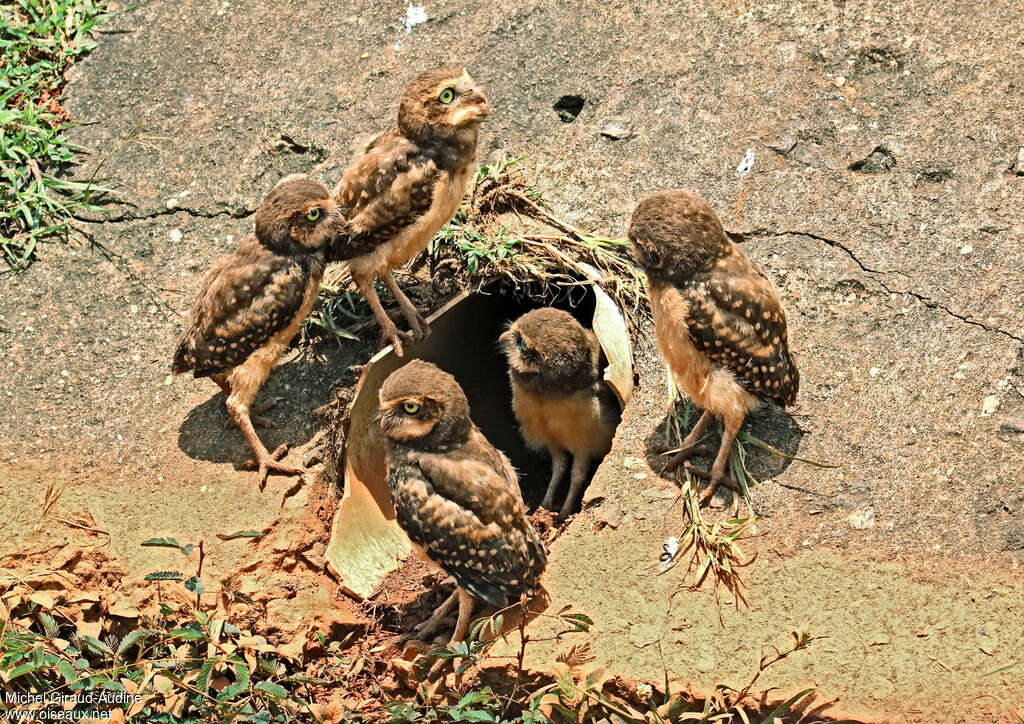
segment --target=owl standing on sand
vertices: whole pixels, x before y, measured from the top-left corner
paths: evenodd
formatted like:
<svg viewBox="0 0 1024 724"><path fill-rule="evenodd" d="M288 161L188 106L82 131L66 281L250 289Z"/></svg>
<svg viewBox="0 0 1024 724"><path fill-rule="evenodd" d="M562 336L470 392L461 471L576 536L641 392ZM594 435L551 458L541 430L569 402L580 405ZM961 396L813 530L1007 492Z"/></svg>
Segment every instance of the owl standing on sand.
<svg viewBox="0 0 1024 724"><path fill-rule="evenodd" d="M448 67L424 72L410 82L400 96L397 125L376 137L353 158L332 194L346 217L346 232L327 250L328 261L348 260L354 281L367 300L384 334L398 356L404 355L404 346L429 334L427 322L394 280L391 270L408 262L425 248L440 228L452 218L461 202L473 173L479 126L488 113L487 98L462 67ZM374 285L380 278L398 303L411 331L401 333L384 311Z"/></svg>
<svg viewBox="0 0 1024 724"><path fill-rule="evenodd" d="M268 195L255 214L255 233L244 238L235 253L219 258L205 278L187 326L178 339L172 366L173 375L191 371L194 377L209 377L225 391L227 410L253 450L258 468L261 488L270 470L286 474L299 474L303 470L278 462L287 449L284 445L270 454L257 436L252 423L270 427L270 423L250 410L251 402L313 306L325 268L324 247L334 241L341 228L342 214L324 187L300 174L283 178ZM277 403L274 399L259 412Z"/></svg>
<svg viewBox="0 0 1024 724"><path fill-rule="evenodd" d="M430 363L415 359L391 374L380 388L378 421L385 438L389 485L399 525L410 538L419 555L455 579L456 590L415 633L424 640L434 633L457 603L459 612L451 642L464 639L476 598L502 608L538 591L540 577L546 566L546 554L540 538L527 520L516 473L503 453L496 449L472 422L466 395L453 377Z"/></svg>
<svg viewBox="0 0 1024 724"><path fill-rule="evenodd" d="M701 500L707 502L721 483L735 489L738 485L727 477L726 470L731 446L747 414L764 401L784 406L795 404L800 378L788 346L786 319L779 296L766 276L726 234L714 210L702 199L688 190L661 191L641 201L634 211L628 232L636 261L646 272L658 346L677 386L705 411L665 469L671 470L702 450L698 445L714 417L722 417L725 430L711 472L693 471L711 480Z"/></svg>
<svg viewBox="0 0 1024 724"><path fill-rule="evenodd" d="M549 307L534 310L519 317L499 338L508 360L515 415L527 444L536 449L548 449L552 463L551 477L541 507L552 510L558 486L572 457L569 491L560 508L559 517L564 520L578 501L592 461L604 457L609 450L620 418L620 407L612 390L601 378L601 348L595 334L584 327L568 312Z"/></svg>

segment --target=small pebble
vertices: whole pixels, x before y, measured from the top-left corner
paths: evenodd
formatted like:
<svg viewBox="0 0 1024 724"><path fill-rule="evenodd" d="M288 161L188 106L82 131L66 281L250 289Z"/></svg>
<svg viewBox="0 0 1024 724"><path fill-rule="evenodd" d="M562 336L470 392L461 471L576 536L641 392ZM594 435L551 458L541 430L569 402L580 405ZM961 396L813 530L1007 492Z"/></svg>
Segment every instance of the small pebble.
<svg viewBox="0 0 1024 724"><path fill-rule="evenodd" d="M994 395L990 395L985 397L982 405L981 416L988 416L993 414L999 409L1000 401L998 397Z"/></svg>
<svg viewBox="0 0 1024 724"><path fill-rule="evenodd" d="M871 506L867 506L855 511L848 516L846 520L854 529L861 530L869 529L875 527L876 519L875 512Z"/></svg>
<svg viewBox="0 0 1024 724"><path fill-rule="evenodd" d="M183 234L180 230L176 229L172 229L169 234L170 240L175 243L180 242L183 238Z"/></svg>
<svg viewBox="0 0 1024 724"><path fill-rule="evenodd" d="M841 87L845 85L846 82L846 78L842 76L839 76L834 79L834 82L837 87Z"/></svg>
<svg viewBox="0 0 1024 724"><path fill-rule="evenodd" d="M970 244L963 246L960 250L960 254L966 257L973 253L973 248Z"/></svg>
<svg viewBox="0 0 1024 724"><path fill-rule="evenodd" d="M613 140L623 140L632 137L634 134L629 122L621 118L610 117L601 121L599 128L600 135Z"/></svg>

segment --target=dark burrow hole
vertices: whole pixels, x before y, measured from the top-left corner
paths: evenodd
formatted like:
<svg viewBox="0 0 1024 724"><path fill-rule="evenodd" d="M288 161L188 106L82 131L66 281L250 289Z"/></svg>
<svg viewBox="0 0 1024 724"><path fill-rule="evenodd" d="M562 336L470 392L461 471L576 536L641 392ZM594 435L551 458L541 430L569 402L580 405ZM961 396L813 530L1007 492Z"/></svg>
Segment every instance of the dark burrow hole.
<svg viewBox="0 0 1024 724"><path fill-rule="evenodd" d="M578 116L584 107L585 101L584 97L579 95L563 95L553 103L553 109L563 123L572 123Z"/></svg>
<svg viewBox="0 0 1024 724"><path fill-rule="evenodd" d="M410 350L411 355L434 363L454 376L463 388L469 401L473 420L489 440L507 455L519 473L522 492L527 505L532 508L539 504L545 493L551 472L549 455L545 451L535 452L526 446L513 413L506 359L498 344L498 337L510 323L526 312L544 306L553 306L568 311L586 328L592 327L596 302L593 290L588 286L568 287L553 299L527 289L516 290L500 285L493 285L467 297L433 322L431 335ZM568 473L563 477L555 501L560 505L568 491ZM594 460L591 475L601 461Z"/></svg>

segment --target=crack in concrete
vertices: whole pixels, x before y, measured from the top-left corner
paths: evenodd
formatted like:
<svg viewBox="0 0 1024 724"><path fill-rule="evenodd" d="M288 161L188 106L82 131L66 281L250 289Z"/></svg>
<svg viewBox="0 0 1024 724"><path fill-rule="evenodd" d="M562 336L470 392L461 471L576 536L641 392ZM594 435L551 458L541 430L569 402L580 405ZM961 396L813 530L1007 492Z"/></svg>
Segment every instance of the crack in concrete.
<svg viewBox="0 0 1024 724"><path fill-rule="evenodd" d="M905 272L874 269L864 264L851 249L841 242L810 231L795 230L772 231L764 228L760 228L749 232L742 232L744 236L755 237L773 237L790 235L797 236L802 236L819 241L828 246L842 250L866 275L879 275L900 274L906 276ZM909 296L915 298L929 308L941 311L964 323L981 328L991 333L999 334L1018 342L1024 342L1024 337L1019 336L998 327L991 326L954 311L931 298L913 291L901 291L892 289L883 281L872 276L872 280L889 294Z"/></svg>
<svg viewBox="0 0 1024 724"><path fill-rule="evenodd" d="M154 219L160 217L183 213L196 218L205 218L210 219L224 216L234 219L242 219L247 218L255 214L255 210L244 209L235 211L229 210L218 210L196 209L182 206L136 214L124 212L114 216L94 218L86 216L72 215L75 220L88 223L119 223L133 221Z"/></svg>

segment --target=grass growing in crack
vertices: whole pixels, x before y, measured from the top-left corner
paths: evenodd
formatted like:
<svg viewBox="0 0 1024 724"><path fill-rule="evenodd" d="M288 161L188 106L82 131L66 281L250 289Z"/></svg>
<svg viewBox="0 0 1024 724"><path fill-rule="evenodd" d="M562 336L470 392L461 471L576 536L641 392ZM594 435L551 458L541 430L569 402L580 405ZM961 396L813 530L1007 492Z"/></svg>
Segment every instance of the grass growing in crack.
<svg viewBox="0 0 1024 724"><path fill-rule="evenodd" d="M3 0L0 4L0 97L4 103L0 115L0 175L4 181L0 196L0 253L9 271L24 269L32 260L38 243L55 239L66 239L72 231L71 218L75 212L100 209L89 202L92 193L100 191L89 182L76 182L58 178L59 173L73 162L79 149L63 136L70 120L58 100L68 66L95 46L89 38L96 25L104 18L105 3L94 0Z"/></svg>

